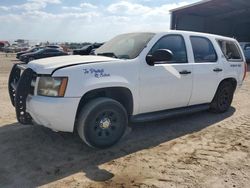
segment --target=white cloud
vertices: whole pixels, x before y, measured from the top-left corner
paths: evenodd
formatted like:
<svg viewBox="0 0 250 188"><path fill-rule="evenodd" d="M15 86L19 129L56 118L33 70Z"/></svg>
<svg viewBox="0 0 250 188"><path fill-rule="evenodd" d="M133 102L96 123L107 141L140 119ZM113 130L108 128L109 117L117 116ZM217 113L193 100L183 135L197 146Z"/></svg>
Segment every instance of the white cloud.
<svg viewBox="0 0 250 188"><path fill-rule="evenodd" d="M108 5L99 5L88 3L83 3L72 6L64 6L61 2L61 0L28 0L24 3L19 5L6 6L0 6L1 11L9 11L0 15L0 22L5 23L5 27L0 32L0 36L12 36L12 38L35 38L41 40L89 41L104 41L118 34L127 32L142 31L164 31L168 30L170 21L169 10L177 7L186 5L196 0L184 0L179 3L167 3L156 6L149 6L142 2L149 1L151 0L124 0ZM57 6L61 12L50 12L45 9L50 4L58 5Z"/></svg>
<svg viewBox="0 0 250 188"><path fill-rule="evenodd" d="M93 10L98 8L98 7L92 4L88 3L82 3L78 6L80 7L72 6L63 6L62 9L68 11L88 11Z"/></svg>
<svg viewBox="0 0 250 188"><path fill-rule="evenodd" d="M163 4L162 6L154 7L145 6L141 4L129 2L127 1L123 1L116 3L112 4L107 7L107 11L108 11L113 14L117 14L135 15L150 16L158 16L167 15L169 14L169 10L182 6L189 4L188 2L184 2L167 4Z"/></svg>
<svg viewBox="0 0 250 188"><path fill-rule="evenodd" d="M169 11L178 7L184 6L190 4L186 2L181 2L179 3L165 4L159 7L157 7L153 8L149 13L145 14L149 16L156 15L154 16L163 15L169 15Z"/></svg>
<svg viewBox="0 0 250 188"><path fill-rule="evenodd" d="M39 11L35 10L37 11L29 11L22 14L23 19L28 18L44 20L48 20L48 21L52 19L59 19L59 21L63 20L64 19L81 19L81 22L83 18L86 21L92 21L93 18L99 16L99 14L95 12L81 13L77 13L73 12L56 14L48 13L43 11Z"/></svg>
<svg viewBox="0 0 250 188"><path fill-rule="evenodd" d="M45 3L56 4L60 4L61 2L61 0L28 0L28 2L32 2L41 3Z"/></svg>
<svg viewBox="0 0 250 188"><path fill-rule="evenodd" d="M4 6L0 6L0 10L4 11L8 11L9 9L9 7Z"/></svg>
<svg viewBox="0 0 250 188"><path fill-rule="evenodd" d="M69 7L71 6L63 6L62 9L68 11L81 11L82 9L83 8L73 6Z"/></svg>
<svg viewBox="0 0 250 188"><path fill-rule="evenodd" d="M90 3L81 3L80 6L81 8L86 9L94 9L98 8L98 7Z"/></svg>
<svg viewBox="0 0 250 188"><path fill-rule="evenodd" d="M125 1L122 1L117 3L111 4L111 5L107 7L107 9L110 13L117 14L121 14L134 15L138 15L143 13L147 13L152 9L148 7L143 5L129 2Z"/></svg>
<svg viewBox="0 0 250 188"><path fill-rule="evenodd" d="M29 11L36 10L40 10L46 8L48 4L60 4L61 2L61 0L28 0L27 2L19 5L13 5L7 8L10 10L11 9L19 9Z"/></svg>

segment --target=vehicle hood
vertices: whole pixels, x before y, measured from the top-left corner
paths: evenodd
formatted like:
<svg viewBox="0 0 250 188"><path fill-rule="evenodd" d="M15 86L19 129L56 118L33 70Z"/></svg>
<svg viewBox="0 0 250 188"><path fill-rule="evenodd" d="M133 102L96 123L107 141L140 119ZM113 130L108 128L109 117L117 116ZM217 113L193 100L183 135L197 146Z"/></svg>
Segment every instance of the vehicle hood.
<svg viewBox="0 0 250 188"><path fill-rule="evenodd" d="M29 51L20 51L22 52L18 52L17 55L21 55L31 52Z"/></svg>
<svg viewBox="0 0 250 188"><path fill-rule="evenodd" d="M40 59L29 62L27 66L37 73L38 74L52 74L55 69L57 69L69 66L73 66L81 64L98 63L103 62L117 61L117 59L103 56L86 56L74 55L70 55L68 56L63 56L47 58Z"/></svg>

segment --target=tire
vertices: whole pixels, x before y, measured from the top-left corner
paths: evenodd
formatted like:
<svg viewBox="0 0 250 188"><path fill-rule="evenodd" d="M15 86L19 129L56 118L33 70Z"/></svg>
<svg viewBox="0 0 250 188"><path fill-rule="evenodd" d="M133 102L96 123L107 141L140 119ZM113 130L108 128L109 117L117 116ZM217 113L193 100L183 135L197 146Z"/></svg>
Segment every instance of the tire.
<svg viewBox="0 0 250 188"><path fill-rule="evenodd" d="M210 110L213 112L218 113L222 113L226 112L230 108L233 98L235 90L235 89L232 83L227 81L225 81L221 83L218 88L214 98L210 106Z"/></svg>
<svg viewBox="0 0 250 188"><path fill-rule="evenodd" d="M117 143L121 138L125 132L128 123L128 119L127 112L123 106L118 102L112 99L106 98L98 98L91 101L84 106L80 112L79 117L76 124L79 136L86 144L92 147L97 148L103 149L111 146Z"/></svg>

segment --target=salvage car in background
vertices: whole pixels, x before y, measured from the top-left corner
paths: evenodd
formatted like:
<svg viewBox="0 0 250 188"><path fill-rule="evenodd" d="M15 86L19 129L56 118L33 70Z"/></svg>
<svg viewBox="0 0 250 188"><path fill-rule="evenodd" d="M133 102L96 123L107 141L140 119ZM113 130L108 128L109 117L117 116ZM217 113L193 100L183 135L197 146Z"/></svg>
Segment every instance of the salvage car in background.
<svg viewBox="0 0 250 188"><path fill-rule="evenodd" d="M104 44L102 43L93 43L95 44L87 45L85 46L80 49L73 50L73 55L90 55L92 51L102 46Z"/></svg>
<svg viewBox="0 0 250 188"><path fill-rule="evenodd" d="M241 42L240 45L244 53L246 60L247 63L250 63L250 42Z"/></svg>
<svg viewBox="0 0 250 188"><path fill-rule="evenodd" d="M20 56L20 60L26 63L27 63L33 60L38 59L45 58L49 57L62 56L68 55L68 53L66 53L60 50L56 49L48 48L43 48L45 49L41 49L35 52L27 53Z"/></svg>
<svg viewBox="0 0 250 188"><path fill-rule="evenodd" d="M59 50L63 51L63 48L61 46L57 45L47 45L46 48L50 48Z"/></svg>
<svg viewBox="0 0 250 188"><path fill-rule="evenodd" d="M10 43L7 41L0 41L0 51L3 51L4 48L10 46Z"/></svg>
<svg viewBox="0 0 250 188"><path fill-rule="evenodd" d="M45 47L36 47L29 49L25 51L18 52L16 55L16 58L19 59L21 55L28 53L32 53L44 48Z"/></svg>

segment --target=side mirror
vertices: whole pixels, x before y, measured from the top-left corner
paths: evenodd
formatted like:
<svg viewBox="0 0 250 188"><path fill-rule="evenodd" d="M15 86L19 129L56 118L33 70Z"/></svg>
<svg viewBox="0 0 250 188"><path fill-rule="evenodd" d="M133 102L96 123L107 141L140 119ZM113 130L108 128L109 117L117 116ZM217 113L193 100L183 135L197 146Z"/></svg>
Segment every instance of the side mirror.
<svg viewBox="0 0 250 188"><path fill-rule="evenodd" d="M152 55L148 55L146 58L147 63L152 66L156 63L154 62L162 62L171 61L173 57L173 54L171 50L165 49L158 49L160 50L156 50Z"/></svg>

